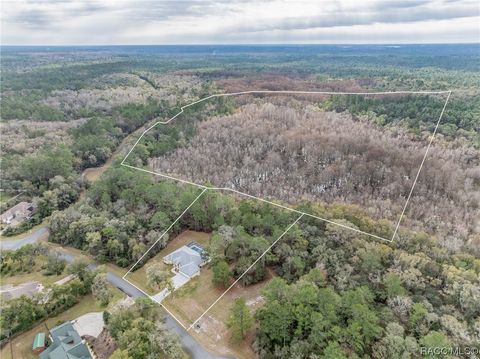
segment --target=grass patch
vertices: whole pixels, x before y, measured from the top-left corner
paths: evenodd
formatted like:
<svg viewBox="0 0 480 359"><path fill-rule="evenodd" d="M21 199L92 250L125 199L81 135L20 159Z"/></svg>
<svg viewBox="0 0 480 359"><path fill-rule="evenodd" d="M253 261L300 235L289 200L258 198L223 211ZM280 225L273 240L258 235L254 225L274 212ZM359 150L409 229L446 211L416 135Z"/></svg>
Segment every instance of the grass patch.
<svg viewBox="0 0 480 359"><path fill-rule="evenodd" d="M10 195L2 191L0 193L0 203L2 204L8 202L13 196Z"/></svg>
<svg viewBox="0 0 480 359"><path fill-rule="evenodd" d="M38 282L47 285L52 284L57 281L68 275L64 272L59 275L47 275L49 276L43 274L45 270L43 268L47 262L47 257L43 255L38 255L40 256L35 257L35 265L31 268L29 272L24 272L10 273L6 275L2 275L0 279L0 285L4 285L8 284L17 285L28 282Z"/></svg>
<svg viewBox="0 0 480 359"><path fill-rule="evenodd" d="M259 283L245 287L238 284L223 296L200 321L200 328L193 328L189 333L207 349L219 355L232 356L242 359L256 357L251 347L254 338L254 329L249 333L245 340L239 343L232 342L230 333L226 324L230 315L230 310L235 298L243 296L253 314L263 303L260 290L273 278L272 272L267 270L267 276L265 280ZM226 289L217 287L212 282L213 272L205 266L200 274L164 300L163 304L187 327L193 323Z"/></svg>
<svg viewBox="0 0 480 359"><path fill-rule="evenodd" d="M106 309L106 308L100 306L91 294L82 298L76 305L62 313L54 317L49 318L38 325L14 338L11 343L4 346L0 352L0 357L3 359L38 359L38 356L32 353L32 345L34 337L38 332L48 332L46 327L51 328L62 322L75 319L80 316L87 313L102 311ZM114 293L114 296L109 307L125 295L122 292L116 288L110 287Z"/></svg>
<svg viewBox="0 0 480 359"><path fill-rule="evenodd" d="M180 234L168 243L167 247L162 250L154 257L149 260L139 269L128 274L127 279L148 294L153 295L159 292L159 290L154 290L147 285L146 272L146 268L153 263L158 263L166 270L171 271L171 266L163 264L163 257L181 247L195 241L205 247L209 244L211 234L207 233L187 230ZM129 270L126 270L121 274L123 275ZM107 268L111 268L109 264Z"/></svg>

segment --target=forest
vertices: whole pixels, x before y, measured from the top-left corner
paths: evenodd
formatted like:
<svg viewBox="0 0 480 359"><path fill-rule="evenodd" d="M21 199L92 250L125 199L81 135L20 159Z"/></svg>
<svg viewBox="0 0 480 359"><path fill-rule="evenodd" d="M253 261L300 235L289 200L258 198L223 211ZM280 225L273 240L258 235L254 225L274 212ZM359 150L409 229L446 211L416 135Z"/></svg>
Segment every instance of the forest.
<svg viewBox="0 0 480 359"><path fill-rule="evenodd" d="M209 183L217 187L231 188L262 198L276 199L288 202L317 201L358 205L375 218L385 218L395 222L399 217L427 147L428 130L418 136L401 127L378 124L385 116L375 114L356 116L343 112L322 111L314 105L284 98L251 100L256 103L243 105L232 115L215 117L198 125L194 136L176 150L150 160L148 164L154 171L201 184ZM453 249L473 241L475 234L476 218L480 217L480 191L479 152L472 146L450 147L446 139L432 147L416 186L407 215L406 223L412 228L424 229L442 238L443 244ZM153 143L161 143L167 130L160 127L138 144L149 148L151 135L158 139ZM435 217L445 218L445 223L432 225ZM431 203L428 207L423 206L425 202Z"/></svg>
<svg viewBox="0 0 480 359"><path fill-rule="evenodd" d="M97 262L114 264L126 269L137 261L202 190L197 187L165 180L119 164L141 133L158 121L166 121L179 112L180 107L212 94L256 89L365 92L408 90L454 90L394 243L380 241L327 222L305 216L238 282L243 289L262 284L262 307L251 313L242 297L232 302L232 315L227 324L234 342L246 340L259 358L417 358L421 347L480 347L480 141L479 61L475 45L447 45L403 46L397 49L367 45L342 48L331 46L303 46L98 47L20 48L2 47L1 148L2 212L20 201L33 201L37 210L30 220L1 232L4 236L22 232L38 224L48 226L51 243L78 248ZM222 97L190 107L168 125L157 126L148 131L125 161L128 165L173 175L209 186L227 187L270 198L276 202L381 237L390 238L444 103L445 96L411 96L258 96ZM134 268L138 269L184 230L210 232L212 237L206 249L215 285L225 289L299 217L296 213L225 191L208 190ZM74 274L78 277L62 288L53 288L51 298L21 298L1 303L1 317L2 337L25 331L37 322L68 309L91 292L99 302L110 300L104 272L87 270L88 263L65 264L55 253L38 246L27 246L15 252L1 252L0 267L2 277L25 273L46 260L45 273L61 271ZM177 337L167 330L159 307L142 299L128 309L105 314L106 326L119 348L111 358L144 358L146 351L175 358L183 356ZM108 168L94 183L84 179L84 171L108 163Z"/></svg>
<svg viewBox="0 0 480 359"><path fill-rule="evenodd" d="M7 227L1 234L8 236L24 232L41 222L51 214L53 210L63 210L76 201L88 185L82 175L85 169L101 166L111 158L123 139L154 119L160 117L171 116L175 109L172 101L177 101L176 96L189 96L198 91L201 96L209 86L202 88L188 79L173 83L175 78L171 76L150 75L151 79L147 83L143 74L137 73L129 75L116 74L109 77L104 68L99 69L93 66L102 78L89 83L87 88L79 88L77 92L69 88L42 90L35 88L12 92L4 87L6 96L2 96L2 133L6 140L1 143L2 157L2 190L10 196L16 198L14 202L0 204L2 212L17 202L25 201L33 202L38 209L32 218L16 227ZM42 75L56 82L60 74L60 69L49 77L46 72ZM160 86L152 87L154 81L162 81Z"/></svg>
<svg viewBox="0 0 480 359"><path fill-rule="evenodd" d="M260 357L306 357L317 352L328 358L351 357L399 358L412 355L423 345L476 345L480 313L479 288L480 261L477 256L463 252L453 254L439 245L437 240L425 233L402 230L397 241L389 243L369 239L347 229L313 219L302 219L276 246L243 277L241 283L245 286L260 282L265 278L267 268L272 268L278 277L264 288L265 305L254 315L258 325L254 346ZM85 202L53 215L51 222L52 241L81 248L101 260L114 261L120 265L127 265L140 258L159 236L159 229L163 228L199 194L199 190L164 181L154 182L151 177L126 169L111 169L102 182L95 185ZM188 229L214 232L208 251L219 285L226 285L241 274L258 256L298 216L267 204L236 198L217 192L208 191L153 248L147 257L153 256L181 231ZM385 221L376 221L354 207L336 204L328 206L305 204L301 208L353 227L385 236L390 230ZM228 275L222 279L221 263L227 263Z"/></svg>

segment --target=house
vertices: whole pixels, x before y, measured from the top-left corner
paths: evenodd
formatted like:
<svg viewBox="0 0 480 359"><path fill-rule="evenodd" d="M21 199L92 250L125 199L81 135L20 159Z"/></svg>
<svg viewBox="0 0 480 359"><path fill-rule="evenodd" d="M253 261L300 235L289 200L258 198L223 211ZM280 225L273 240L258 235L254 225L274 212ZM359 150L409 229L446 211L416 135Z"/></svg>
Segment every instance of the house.
<svg viewBox="0 0 480 359"><path fill-rule="evenodd" d="M184 275L189 278L192 278L200 274L200 269L206 262L203 254L204 250L202 246L195 242L192 242L186 246L183 246L174 251L163 258L164 263L173 265L173 271Z"/></svg>
<svg viewBox="0 0 480 359"><path fill-rule="evenodd" d="M172 271L176 274L170 279L173 286L173 290L176 290L185 284L192 278L200 274L200 268L209 260L202 246L196 242L192 242L179 248L173 252L167 255L163 258L164 264L173 265ZM158 293L151 297L160 304L171 292L169 288L165 288Z"/></svg>
<svg viewBox="0 0 480 359"><path fill-rule="evenodd" d="M52 344L39 355L39 359L92 359L95 357L85 342L74 328L71 322L66 322L50 330L50 337Z"/></svg>
<svg viewBox="0 0 480 359"><path fill-rule="evenodd" d="M33 353L38 355L39 354L44 351L46 347L45 342L45 333L41 332L40 332L35 335L33 343L32 348Z"/></svg>
<svg viewBox="0 0 480 359"><path fill-rule="evenodd" d="M2 223L14 227L18 225L25 220L30 218L33 213L34 213L35 209L33 203L27 202L21 202L6 211L2 214L1 213L0 219Z"/></svg>

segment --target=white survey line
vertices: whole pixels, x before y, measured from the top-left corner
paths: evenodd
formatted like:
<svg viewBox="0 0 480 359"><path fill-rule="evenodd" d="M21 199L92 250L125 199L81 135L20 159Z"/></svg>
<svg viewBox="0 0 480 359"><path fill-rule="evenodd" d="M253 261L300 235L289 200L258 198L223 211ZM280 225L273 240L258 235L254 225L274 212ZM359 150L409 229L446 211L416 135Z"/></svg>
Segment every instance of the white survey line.
<svg viewBox="0 0 480 359"><path fill-rule="evenodd" d="M213 306L234 286L238 283L241 279L266 253L292 228L303 216L302 213L293 223L289 225L285 231L256 259L233 283L204 311L192 324L188 327L187 331L191 329Z"/></svg>
<svg viewBox="0 0 480 359"><path fill-rule="evenodd" d="M157 121L143 132L134 144L122 161L121 164L123 164L134 148L147 132L159 124L168 124L181 114L183 113L186 108L213 98L235 96L249 94L291 94L324 95L380 95L403 94L438 94L449 93L449 91L395 91L373 92L345 92L323 91L295 91L281 90L277 91L273 90L251 90L247 91L227 93L213 94L188 104L180 107L180 111L168 120L166 121Z"/></svg>
<svg viewBox="0 0 480 359"><path fill-rule="evenodd" d="M245 91L210 95L183 106L181 106L181 110L167 121L157 121L143 132L129 151L122 161L121 165L134 169L159 176L205 189L230 191L289 210L295 212L333 224L374 238L389 242L393 241L402 220L425 160L438 128L441 119L452 91L394 91L372 92L344 92L322 91L300 91L251 90ZM220 97L237 96L246 94L291 94L324 95L381 95L404 94L448 94L447 98L426 151L414 182L391 239L384 238L352 227L341 224L331 220L285 206L245 193L230 188L210 187L164 174L125 164L126 160L135 147L147 132L160 124L168 124L184 112L186 108L213 98Z"/></svg>
<svg viewBox="0 0 480 359"><path fill-rule="evenodd" d="M393 241L395 236L396 235L400 225L413 192L420 174L427 156L436 134L441 120L442 118L448 102L452 91L449 91L444 105L432 134L426 150L415 178L404 206L399 220L392 236L391 241Z"/></svg>
<svg viewBox="0 0 480 359"><path fill-rule="evenodd" d="M151 298L157 303L160 304L161 307L177 321L185 330L188 330L186 326L167 308L166 307L165 305L159 302L155 299L154 300L152 296Z"/></svg>
<svg viewBox="0 0 480 359"><path fill-rule="evenodd" d="M146 296L156 303L159 304L162 308L166 310L168 314L170 314L186 331L187 329L187 328L184 324L180 322L178 318L165 307L162 303L158 301L152 296L147 293L136 285L125 278L125 276L124 275L123 280L124 280L131 285L141 292Z"/></svg>
<svg viewBox="0 0 480 359"><path fill-rule="evenodd" d="M290 225L287 229L247 270L187 329L180 320L169 311L164 304L158 302L151 296L147 294L151 299L158 303L184 328L188 331L241 279L265 254L279 240L304 216L308 216L314 218L375 238L389 242L393 242L395 236L398 230L422 168L446 107L452 91L396 91L374 92L343 92L321 91L281 91L259 90L246 91L220 94L214 94L185 105L181 106L181 110L167 121L157 121L143 132L134 144L122 161L121 165L148 173L195 186L203 189L203 191L164 233L160 237L134 265L123 277L124 280L126 276L165 234L184 214L203 193L207 190L222 190L229 191L279 207L300 214L296 221ZM304 212L273 202L238 191L230 188L223 188L209 187L163 174L125 164L127 158L146 133L159 124L168 124L184 112L184 109L212 98L219 97L236 96L245 94L293 94L316 95L381 95L404 94L448 94L447 98L434 131L427 148L406 202L401 215L391 239L388 239L372 234L320 217ZM146 294L145 292L127 280L128 282L141 291Z"/></svg>
<svg viewBox="0 0 480 359"><path fill-rule="evenodd" d="M372 237L384 241L391 242L392 240L351 227L334 221L305 212L274 202L239 191L231 188L219 187L211 187L197 184L192 182L177 178L171 176L148 170L132 166L125 164L122 165L130 168L139 170L144 172L163 177L183 183L189 184L200 188L217 191L228 191L253 199L293 212L311 217L332 224L354 231L358 233Z"/></svg>
<svg viewBox="0 0 480 359"><path fill-rule="evenodd" d="M190 208L207 190L208 189L204 189L177 218L160 236L150 247L137 261L128 271L123 277L123 280L133 269L148 253L159 241L180 219Z"/></svg>
<svg viewBox="0 0 480 359"><path fill-rule="evenodd" d="M121 164L124 166L129 168L134 169L151 174L156 175L172 180L191 185L201 188L206 189L211 189L207 186L201 185L185 180L184 180L167 175L159 173L145 169L133 166L126 164Z"/></svg>
<svg viewBox="0 0 480 359"><path fill-rule="evenodd" d="M124 158L121 163L123 165L126 159L130 154L136 146L146 133L160 123L158 122L156 122L144 131L142 133Z"/></svg>
<svg viewBox="0 0 480 359"><path fill-rule="evenodd" d="M301 211L270 201L233 189L229 188L224 188L212 187L208 190L230 191L244 196L264 202L269 204L275 206L300 214L307 216L339 226L345 228L349 229L358 233L373 237L374 238L390 242L392 240L382 237L369 233L360 230L328 219L321 217L305 212Z"/></svg>

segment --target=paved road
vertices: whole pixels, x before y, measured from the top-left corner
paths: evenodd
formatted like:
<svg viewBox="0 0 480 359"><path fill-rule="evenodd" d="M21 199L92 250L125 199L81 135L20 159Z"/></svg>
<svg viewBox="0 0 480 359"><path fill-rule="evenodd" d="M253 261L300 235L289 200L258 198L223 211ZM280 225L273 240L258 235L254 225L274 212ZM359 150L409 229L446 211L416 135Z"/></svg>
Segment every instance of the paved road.
<svg viewBox="0 0 480 359"><path fill-rule="evenodd" d="M48 234L48 230L47 225L39 228L33 232L20 239L4 240L0 241L0 250L15 250L25 245L35 243L45 235Z"/></svg>
<svg viewBox="0 0 480 359"><path fill-rule="evenodd" d="M193 359L231 359L231 358L214 355L204 349L175 319L165 312L166 320L166 327L174 331L179 335L185 350L188 352ZM30 244L38 241L43 236L48 233L48 228L44 226L29 234L25 237L21 239L0 241L0 249L5 250L15 250L27 244ZM119 276L111 272L107 272L107 280L113 285L129 296L134 298L143 297L145 294ZM75 261L75 256L62 252L62 257L69 263ZM98 266L90 263L89 268L93 270Z"/></svg>
<svg viewBox="0 0 480 359"><path fill-rule="evenodd" d="M214 355L207 351L192 337L186 331L175 319L165 312L166 320L166 326L177 333L180 337L184 348L190 355L194 359L231 359L231 358ZM145 297L144 293L129 283L119 276L111 272L107 272L107 280L113 285L129 296L134 298ZM75 258L72 254L62 253L62 257L68 262L73 262ZM88 268L95 269L98 265L92 264Z"/></svg>

